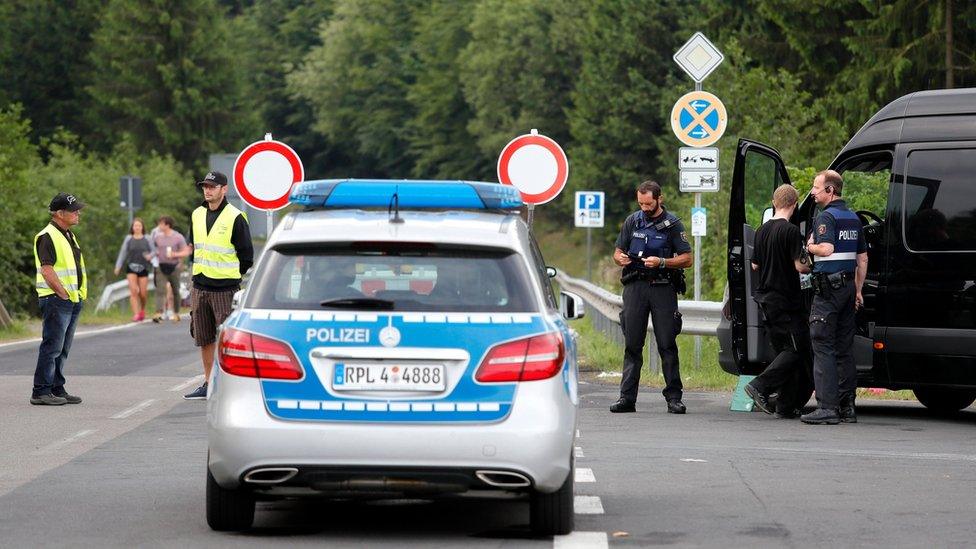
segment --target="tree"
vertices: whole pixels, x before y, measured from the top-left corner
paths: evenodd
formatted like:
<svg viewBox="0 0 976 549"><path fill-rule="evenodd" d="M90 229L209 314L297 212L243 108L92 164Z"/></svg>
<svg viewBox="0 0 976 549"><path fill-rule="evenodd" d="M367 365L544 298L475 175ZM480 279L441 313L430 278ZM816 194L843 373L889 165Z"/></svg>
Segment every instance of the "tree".
<svg viewBox="0 0 976 549"><path fill-rule="evenodd" d="M101 24L93 37L94 44L91 59L97 77L88 88L97 108L100 138L114 142L118 133L131 135L139 153L154 151L171 154L189 168L206 162L206 153L239 149L247 138L256 134L256 116L241 109L240 80L244 75L235 70L234 58L229 48L225 14L214 0L183 0L179 2L157 0L135 3L125 0L111 0L101 16Z"/></svg>

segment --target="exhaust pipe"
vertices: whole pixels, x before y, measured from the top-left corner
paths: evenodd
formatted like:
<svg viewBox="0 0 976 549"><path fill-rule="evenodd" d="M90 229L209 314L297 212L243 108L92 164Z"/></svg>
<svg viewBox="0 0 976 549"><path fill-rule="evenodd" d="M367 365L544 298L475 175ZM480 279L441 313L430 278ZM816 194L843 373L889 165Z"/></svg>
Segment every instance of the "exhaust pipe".
<svg viewBox="0 0 976 549"><path fill-rule="evenodd" d="M298 474L298 469L293 467L281 467L277 468L261 468L250 471L244 476L244 482L249 484L268 485L280 484L289 480Z"/></svg>
<svg viewBox="0 0 976 549"><path fill-rule="evenodd" d="M486 484L494 487L503 488L521 488L531 486L531 481L523 474L507 471L485 470L480 470L475 473L477 478Z"/></svg>

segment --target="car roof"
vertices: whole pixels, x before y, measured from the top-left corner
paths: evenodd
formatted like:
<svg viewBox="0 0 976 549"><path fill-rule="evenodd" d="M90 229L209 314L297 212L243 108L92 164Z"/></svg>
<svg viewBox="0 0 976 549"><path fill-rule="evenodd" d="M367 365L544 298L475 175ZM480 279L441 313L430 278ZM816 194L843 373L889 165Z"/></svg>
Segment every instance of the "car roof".
<svg viewBox="0 0 976 549"><path fill-rule="evenodd" d="M896 99L878 111L851 139L838 155L833 164L861 149L883 145L892 145L904 142L928 142L976 140L976 87L962 89L932 90L915 92Z"/></svg>
<svg viewBox="0 0 976 549"><path fill-rule="evenodd" d="M377 211L353 209L296 211L288 214L280 229L275 231L269 245L300 243L320 243L366 241L393 242L426 242L464 246L504 248L522 250L528 238L526 225L516 213L506 212L399 210L400 223L393 223L387 210Z"/></svg>

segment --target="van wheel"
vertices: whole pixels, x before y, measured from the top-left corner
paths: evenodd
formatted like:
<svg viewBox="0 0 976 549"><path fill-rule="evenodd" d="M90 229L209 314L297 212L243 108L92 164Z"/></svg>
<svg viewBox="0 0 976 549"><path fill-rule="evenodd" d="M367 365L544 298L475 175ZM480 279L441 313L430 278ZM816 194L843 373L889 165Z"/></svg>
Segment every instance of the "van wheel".
<svg viewBox="0 0 976 549"><path fill-rule="evenodd" d="M913 390L917 399L931 411L939 413L949 413L958 411L968 407L976 400L976 390L959 389L917 388Z"/></svg>
<svg viewBox="0 0 976 549"><path fill-rule="evenodd" d="M535 491L531 494L530 509L530 521L532 531L538 535L562 535L569 534L574 529L574 468L571 467L568 475L562 486L555 493L543 493Z"/></svg>
<svg viewBox="0 0 976 549"><path fill-rule="evenodd" d="M219 486L208 468L207 477L206 496L207 518L208 525L215 531L237 531L249 529L253 523L255 508L255 501L253 495L243 490L235 490L225 489Z"/></svg>

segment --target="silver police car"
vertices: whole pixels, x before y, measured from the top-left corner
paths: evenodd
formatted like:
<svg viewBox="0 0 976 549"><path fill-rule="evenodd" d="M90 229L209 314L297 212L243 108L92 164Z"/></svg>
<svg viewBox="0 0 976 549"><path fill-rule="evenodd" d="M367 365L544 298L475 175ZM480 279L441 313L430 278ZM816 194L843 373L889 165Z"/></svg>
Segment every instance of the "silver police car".
<svg viewBox="0 0 976 549"><path fill-rule="evenodd" d="M517 211L523 202L514 187L488 183L424 181L324 180L297 184L290 199L305 210L288 214L272 234L245 293L219 334L208 404L207 521L214 530L242 530L252 526L256 500L301 497L350 498L403 498L520 493L530 498L531 528L539 534L567 534L573 526L573 446L577 417L576 346L565 319L583 316L580 298L564 293L559 307L538 247Z"/></svg>

